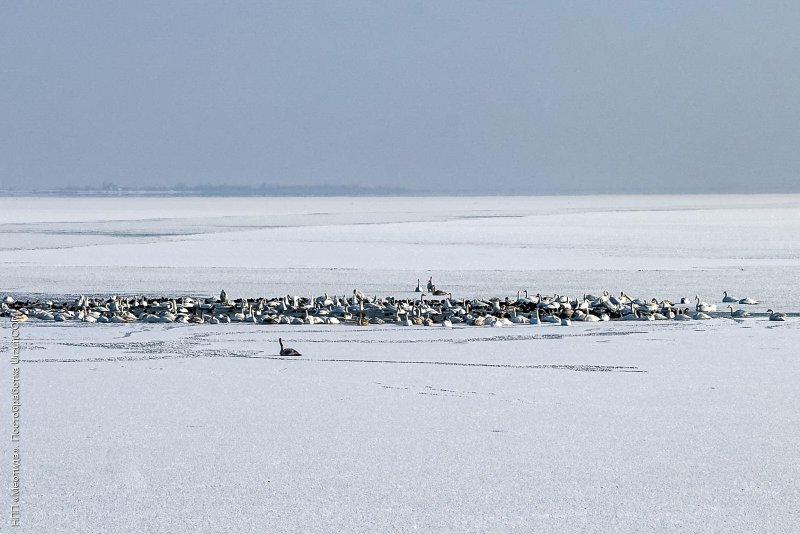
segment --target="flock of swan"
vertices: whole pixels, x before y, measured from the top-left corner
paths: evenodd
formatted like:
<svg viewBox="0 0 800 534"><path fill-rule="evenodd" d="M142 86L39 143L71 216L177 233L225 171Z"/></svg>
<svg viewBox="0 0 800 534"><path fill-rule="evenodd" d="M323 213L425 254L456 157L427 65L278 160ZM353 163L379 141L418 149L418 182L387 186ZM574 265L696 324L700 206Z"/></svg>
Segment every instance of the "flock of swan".
<svg viewBox="0 0 800 534"><path fill-rule="evenodd" d="M617 296L608 293L572 298L560 295L547 296L539 294L529 297L527 291L519 291L516 298L454 299L451 294L440 290L429 280L426 294L418 282L415 291L421 294L412 298L368 297L356 288L351 295L307 297L292 296L231 299L223 289L218 298L156 298L115 296L100 298L82 296L68 301L49 300L19 301L8 295L0 304L0 316L23 322L31 318L43 321L81 321L89 323L161 323L214 324L237 322L264 324L353 324L362 326L390 324L452 327L456 325L500 327L504 326L549 324L570 326L573 321L590 322L615 321L684 321L705 320L728 315L735 319L744 319L753 315L744 308L735 309L733 305L751 306L759 303L751 298L734 298L725 292L721 301L728 311L717 311L717 304L709 304L696 295L693 302L683 297L677 304L667 300L630 298L624 291ZM766 315L770 321L785 321L788 315L769 309Z"/></svg>

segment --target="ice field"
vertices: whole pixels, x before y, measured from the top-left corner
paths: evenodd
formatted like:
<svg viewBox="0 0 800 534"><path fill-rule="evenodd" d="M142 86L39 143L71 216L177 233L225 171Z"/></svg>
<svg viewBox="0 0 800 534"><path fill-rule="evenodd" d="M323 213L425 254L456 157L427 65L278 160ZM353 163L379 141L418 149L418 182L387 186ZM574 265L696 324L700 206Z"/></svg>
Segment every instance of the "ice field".
<svg viewBox="0 0 800 534"><path fill-rule="evenodd" d="M224 199L2 198L0 215L0 266L3 274L2 289L17 295L29 293L180 293L212 295L224 287L231 296L350 292L355 287L369 294L398 295L413 289L417 279L433 274L438 284L458 297L509 294L524 289L545 293L580 294L589 291L627 291L631 296L692 297L698 293L709 301L726 290L736 295L749 293L775 306L797 308L800 302L797 278L800 257L800 195L767 195L763 196L467 198L332 198Z"/></svg>
<svg viewBox="0 0 800 534"><path fill-rule="evenodd" d="M719 305L723 290L762 301L752 312L771 308L791 314L784 324L759 316L744 320L584 323L497 328L316 325L100 325L27 322L21 327L21 476L24 533L125 532L157 533L302 532L791 532L800 531L800 350L800 195L761 196L329 199L218 199L0 198L0 296L147 294L214 295L223 287L232 296L346 294L357 288L368 294L408 297L418 280L429 276L456 297L515 296L518 290L574 295L624 290L632 297L701 298ZM279 336L304 356L290 359L277 357ZM0 469L8 482L11 445L6 439ZM10 351L10 323L2 319L3 347ZM10 435L8 415L0 421L0 433ZM10 366L5 363L2 380L10 384ZM10 507L7 490L0 504Z"/></svg>

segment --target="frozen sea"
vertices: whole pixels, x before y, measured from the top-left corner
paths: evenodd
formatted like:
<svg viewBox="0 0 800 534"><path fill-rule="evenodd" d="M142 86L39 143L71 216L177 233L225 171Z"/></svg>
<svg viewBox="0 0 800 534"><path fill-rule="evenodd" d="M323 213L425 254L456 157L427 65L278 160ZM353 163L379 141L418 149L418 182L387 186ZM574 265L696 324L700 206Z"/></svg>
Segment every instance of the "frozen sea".
<svg viewBox="0 0 800 534"><path fill-rule="evenodd" d="M21 529L25 533L495 532L800 532L800 317L800 195L757 196L236 199L202 198L0 198L0 296L99 294L215 294L224 287L232 297L361 292L404 297L429 276L457 297L511 296L520 291L579 295L607 290L647 298L701 297L720 306L722 291L760 299L759 313L770 307L791 313L786 323L771 323L761 315L741 322L727 318L681 323L613 323L483 328L221 325L98 325L27 322L21 327ZM10 436L10 364L2 364L7 416L0 419L0 435ZM305 355L294 360L276 357L278 335ZM11 441L3 440L0 471L10 487ZM4 490L1 501L5 533L11 496ZM3 321L4 351L10 352L10 327Z"/></svg>

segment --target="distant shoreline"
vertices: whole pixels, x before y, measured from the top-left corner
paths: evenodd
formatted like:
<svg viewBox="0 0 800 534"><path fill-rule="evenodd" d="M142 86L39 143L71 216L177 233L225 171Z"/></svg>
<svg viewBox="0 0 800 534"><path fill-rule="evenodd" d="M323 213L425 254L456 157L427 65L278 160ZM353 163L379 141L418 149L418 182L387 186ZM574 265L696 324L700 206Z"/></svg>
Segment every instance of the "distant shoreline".
<svg viewBox="0 0 800 534"><path fill-rule="evenodd" d="M22 196L35 197L264 197L367 196L412 196L430 194L425 191L414 191L397 188L363 188L332 186L320 186L308 187L302 186L280 187L217 187L213 186L154 188L125 188L112 185L105 185L100 188L74 188L27 190L0 190L0 197L18 197Z"/></svg>
<svg viewBox="0 0 800 534"><path fill-rule="evenodd" d="M471 192L459 191L435 191L392 189L343 189L335 188L316 190L296 189L212 190L161 190L157 189L127 190L0 190L0 198L21 197L54 198L158 198L294 198L335 197L385 198L422 197L552 197L621 196L694 196L721 195L726 196L749 195L758 196L788 194L800 194L800 187L789 190L766 190L754 191L744 190L670 191L571 191L475 191Z"/></svg>

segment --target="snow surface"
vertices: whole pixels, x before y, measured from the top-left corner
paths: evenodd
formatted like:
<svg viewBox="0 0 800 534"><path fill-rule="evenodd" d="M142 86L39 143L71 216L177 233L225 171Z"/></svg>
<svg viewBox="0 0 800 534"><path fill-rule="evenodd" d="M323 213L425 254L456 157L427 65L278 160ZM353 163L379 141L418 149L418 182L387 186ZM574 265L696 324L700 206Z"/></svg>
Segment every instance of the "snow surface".
<svg viewBox="0 0 800 534"><path fill-rule="evenodd" d="M796 532L800 530L800 386L800 319L793 316L784 324L762 318L660 323L608 323L480 328L223 325L98 325L27 322L22 327L22 465L23 533L440 532ZM800 297L800 197L629 197L434 199L0 199L0 294L161 293L260 295L363 292L402 296L428 275L457 296L516 295L517 289L574 294L624 290L632 296L674 298L698 295L718 304L723 290L760 299L767 306L796 314ZM305 355L296 359L276 358L278 336ZM11 443L4 440L0 468L9 486ZM6 531L10 495L0 497ZM11 329L3 320L0 330L7 351ZM10 417L2 417L0 435L10 435ZM10 365L5 363L0 379L10 387Z"/></svg>

